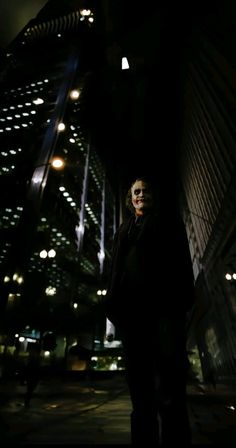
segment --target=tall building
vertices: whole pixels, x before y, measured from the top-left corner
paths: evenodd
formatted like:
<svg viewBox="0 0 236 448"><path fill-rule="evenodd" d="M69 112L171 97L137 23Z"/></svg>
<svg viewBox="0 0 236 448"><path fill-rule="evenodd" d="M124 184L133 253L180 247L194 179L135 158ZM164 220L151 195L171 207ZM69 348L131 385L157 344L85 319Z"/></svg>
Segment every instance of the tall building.
<svg viewBox="0 0 236 448"><path fill-rule="evenodd" d="M1 241L0 255L1 307L5 315L1 322L1 333L13 338L14 334L26 328L29 335L34 331L44 333L50 331L62 336L75 337L85 330L90 332L89 347L93 344L97 326L105 324L99 321L98 311L100 297L96 290L105 288L105 279L110 260L111 245L116 225L115 193L107 176L106 171L94 144L91 133L90 112L88 108L91 78L102 56L96 22L96 11L84 8L82 1L49 1L36 17L32 19L7 48L6 63L2 64L1 79L0 142L0 179L2 192L0 202Z"/></svg>
<svg viewBox="0 0 236 448"><path fill-rule="evenodd" d="M191 332L192 350L195 343L199 351L201 363L205 372L210 368L207 359L207 353L210 352L216 377L235 376L236 368L236 336L235 327L236 305L236 239L236 211L235 207L236 181L235 175L236 165L235 139L236 131L234 112L235 106L236 79L235 64L235 29L234 25L236 14L235 8L229 8L227 3L220 7L216 14L212 13L207 22L202 21L201 26L195 27L191 37L185 71L184 114L181 147L181 175L184 192L183 214L188 232L194 271L198 304L198 317Z"/></svg>

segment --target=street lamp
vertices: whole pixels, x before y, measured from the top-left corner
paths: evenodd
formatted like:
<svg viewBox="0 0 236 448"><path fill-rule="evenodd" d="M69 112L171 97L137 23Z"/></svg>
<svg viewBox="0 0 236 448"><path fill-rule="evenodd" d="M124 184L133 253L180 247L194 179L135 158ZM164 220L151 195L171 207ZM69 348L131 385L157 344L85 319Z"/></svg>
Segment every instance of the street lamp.
<svg viewBox="0 0 236 448"><path fill-rule="evenodd" d="M59 170L64 168L65 165L65 161L62 159L58 157L54 157L51 162L51 166L55 169Z"/></svg>
<svg viewBox="0 0 236 448"><path fill-rule="evenodd" d="M31 181L31 186L29 192L29 200L34 201L38 208L41 201L43 191L46 185L46 183L48 175L48 171L51 167L57 170L63 169L65 165L65 164L64 160L58 157L53 157L53 159L47 163L46 163L36 166Z"/></svg>

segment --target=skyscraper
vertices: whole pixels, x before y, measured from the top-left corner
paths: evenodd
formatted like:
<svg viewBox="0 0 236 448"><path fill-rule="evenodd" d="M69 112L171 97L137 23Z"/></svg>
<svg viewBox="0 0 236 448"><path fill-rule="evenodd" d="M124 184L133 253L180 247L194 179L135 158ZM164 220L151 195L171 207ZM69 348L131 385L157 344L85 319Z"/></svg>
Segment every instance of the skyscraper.
<svg viewBox="0 0 236 448"><path fill-rule="evenodd" d="M90 9L84 9L81 1L58 2L49 1L36 17L32 19L7 48L7 60L1 73L0 152L0 179L2 192L0 209L1 233L0 269L1 273L1 303L5 313L1 323L6 332L15 333L27 326L42 333L49 330L62 334L77 334L83 326L96 325L96 317L92 314L98 302L97 289L106 273L116 221L115 206L115 194L107 178L105 170L92 139L87 104L91 73L99 62L99 44L95 33L96 12Z"/></svg>

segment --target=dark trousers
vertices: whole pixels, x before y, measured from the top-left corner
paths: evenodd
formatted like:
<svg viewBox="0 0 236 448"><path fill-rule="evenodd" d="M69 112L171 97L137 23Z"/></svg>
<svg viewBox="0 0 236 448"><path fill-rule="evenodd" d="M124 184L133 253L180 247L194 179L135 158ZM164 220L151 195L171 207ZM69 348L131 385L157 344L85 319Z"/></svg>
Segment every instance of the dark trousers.
<svg viewBox="0 0 236 448"><path fill-rule="evenodd" d="M172 318L162 316L149 325L142 320L134 322L134 315L133 319L127 320L126 324L120 326L125 359L127 380L133 409L131 415L131 444L138 444L143 443L151 445L168 445L180 442L182 446L188 446L191 442L191 434L186 401L186 387L187 361L185 345L184 319L176 317Z"/></svg>

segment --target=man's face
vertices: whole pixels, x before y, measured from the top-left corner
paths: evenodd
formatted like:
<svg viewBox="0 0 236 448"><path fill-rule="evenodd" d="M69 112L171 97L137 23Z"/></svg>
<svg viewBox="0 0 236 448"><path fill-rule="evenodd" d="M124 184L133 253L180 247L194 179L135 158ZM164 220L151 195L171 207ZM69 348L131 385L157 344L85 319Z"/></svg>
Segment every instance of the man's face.
<svg viewBox="0 0 236 448"><path fill-rule="evenodd" d="M140 180L139 182L139 180L135 182L131 188L131 200L133 205L135 209L135 213L138 215L142 215L145 211L147 209L151 207L153 203L152 197L152 193L148 185L144 182Z"/></svg>

